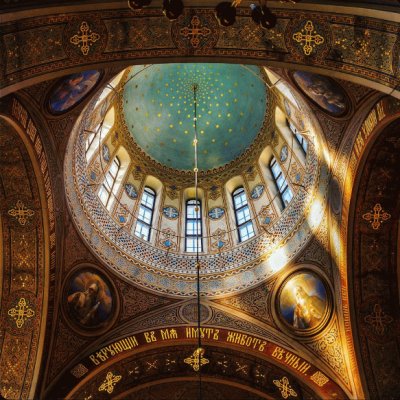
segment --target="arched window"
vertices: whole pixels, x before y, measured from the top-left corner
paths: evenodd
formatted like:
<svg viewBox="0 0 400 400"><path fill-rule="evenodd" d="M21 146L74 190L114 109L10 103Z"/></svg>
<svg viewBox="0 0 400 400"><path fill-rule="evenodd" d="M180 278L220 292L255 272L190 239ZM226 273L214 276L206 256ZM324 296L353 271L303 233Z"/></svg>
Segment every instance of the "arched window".
<svg viewBox="0 0 400 400"><path fill-rule="evenodd" d="M202 251L202 231L201 216L202 218L201 209L201 202L197 200L193 199L189 199L186 203L186 214L185 237L185 251L194 253L192 252Z"/></svg>
<svg viewBox="0 0 400 400"><path fill-rule="evenodd" d="M245 241L249 239L255 235L253 224L251 220L250 212L245 191L243 187L238 187L232 194L236 223L238 231L239 237L239 242Z"/></svg>
<svg viewBox="0 0 400 400"><path fill-rule="evenodd" d="M271 172L278 190L284 208L289 204L293 197L293 194L283 174L281 167L274 156L269 165Z"/></svg>
<svg viewBox="0 0 400 400"><path fill-rule="evenodd" d="M155 200L156 194L154 190L148 187L145 187L142 196L138 214L137 221L134 234L146 241L150 240L151 229L154 210Z"/></svg>
<svg viewBox="0 0 400 400"><path fill-rule="evenodd" d="M300 145L302 149L305 154L307 153L307 149L308 143L306 139L300 134L296 127L291 121L287 120L287 124L291 131L295 137L297 141Z"/></svg>
<svg viewBox="0 0 400 400"><path fill-rule="evenodd" d="M98 195L101 201L106 208L110 201L111 195L113 191L118 173L121 166L121 163L117 155L113 160L110 167L107 172L104 180L99 190Z"/></svg>

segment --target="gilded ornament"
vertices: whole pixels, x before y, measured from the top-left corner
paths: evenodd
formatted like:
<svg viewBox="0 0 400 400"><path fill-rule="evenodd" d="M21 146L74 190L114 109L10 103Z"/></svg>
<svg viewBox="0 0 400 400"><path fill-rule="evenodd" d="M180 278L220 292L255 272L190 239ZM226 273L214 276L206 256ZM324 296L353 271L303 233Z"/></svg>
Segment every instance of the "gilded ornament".
<svg viewBox="0 0 400 400"><path fill-rule="evenodd" d="M34 211L30 209L27 208L21 200L18 200L15 207L9 210L8 213L11 216L16 217L20 225L23 226L25 225L29 217L31 217L34 215Z"/></svg>
<svg viewBox="0 0 400 400"><path fill-rule="evenodd" d="M283 398L286 399L291 396L293 397L297 397L297 394L295 390L290 386L289 381L287 377L284 377L279 380L273 380L274 385L278 387L280 391Z"/></svg>
<svg viewBox="0 0 400 400"><path fill-rule="evenodd" d="M306 56L311 54L316 45L320 45L324 43L325 39L319 34L314 30L314 26L312 21L308 20L302 30L293 34L293 39L300 44L304 43L303 47L303 51Z"/></svg>
<svg viewBox="0 0 400 400"><path fill-rule="evenodd" d="M189 27L185 27L181 29L180 30L180 34L185 38L190 38L190 42L193 48L198 48L198 47L200 43L200 39L201 37L205 37L210 35L211 31L209 28L205 27L201 27L201 21L196 15L192 17Z"/></svg>
<svg viewBox="0 0 400 400"><path fill-rule="evenodd" d="M33 317L36 313L31 309L27 305L25 298L20 298L20 299L16 308L12 308L8 310L8 315L12 317L16 322L16 326L20 329L24 324L27 319Z"/></svg>
<svg viewBox="0 0 400 400"><path fill-rule="evenodd" d="M201 366L205 365L209 363L209 360L203 357L205 352L203 348L199 347L194 351L192 356L184 359L184 363L185 363L191 366L195 372L198 372L201 367Z"/></svg>
<svg viewBox="0 0 400 400"><path fill-rule="evenodd" d="M99 386L98 391L105 391L110 394L114 391L114 388L117 383L122 379L122 375L114 375L112 371L108 372L105 379L103 383Z"/></svg>
<svg viewBox="0 0 400 400"><path fill-rule="evenodd" d="M383 209L380 203L376 203L373 209L366 213L362 215L362 218L367 221L371 223L371 227L375 230L379 229L383 221L385 221L391 218L391 215L385 211Z"/></svg>
<svg viewBox="0 0 400 400"><path fill-rule="evenodd" d="M322 372L318 371L317 371L309 378L316 383L319 387L323 387L328 381L329 383L329 378L325 376Z"/></svg>
<svg viewBox="0 0 400 400"><path fill-rule="evenodd" d="M390 324L393 320L393 318L383 312L381 305L377 303L377 304L374 305L374 309L372 313L368 315L364 318L365 322L371 325L374 329L377 334L382 335L384 334L385 329L386 325Z"/></svg>
<svg viewBox="0 0 400 400"><path fill-rule="evenodd" d="M100 35L98 33L92 32L87 22L83 21L80 26L81 35L76 34L70 38L70 43L71 43L79 47L83 55L87 57L91 45L100 39Z"/></svg>

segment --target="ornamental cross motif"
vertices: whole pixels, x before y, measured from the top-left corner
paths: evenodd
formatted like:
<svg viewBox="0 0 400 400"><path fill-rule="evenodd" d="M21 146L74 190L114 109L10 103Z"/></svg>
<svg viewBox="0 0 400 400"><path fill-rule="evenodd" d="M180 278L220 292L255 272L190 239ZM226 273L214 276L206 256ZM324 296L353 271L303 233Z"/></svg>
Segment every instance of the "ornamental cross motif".
<svg viewBox="0 0 400 400"><path fill-rule="evenodd" d="M114 375L111 371L107 373L106 378L103 383L99 386L98 391L105 391L110 394L112 393L116 384L122 379L122 375Z"/></svg>
<svg viewBox="0 0 400 400"><path fill-rule="evenodd" d="M19 302L18 303L18 307L9 309L8 311L8 315L12 317L16 322L16 326L20 329L24 324L26 319L33 317L35 314L35 312L27 306L26 300L24 298L20 298Z"/></svg>
<svg viewBox="0 0 400 400"><path fill-rule="evenodd" d="M201 366L202 366L209 363L209 360L203 357L205 352L203 348L198 348L194 351L192 356L184 359L184 363L185 363L191 366L195 372L198 372Z"/></svg>
<svg viewBox="0 0 400 400"><path fill-rule="evenodd" d="M190 42L193 48L198 48L198 47L200 43L200 37L205 37L209 35L210 35L211 31L209 28L205 27L200 27L201 23L200 19L196 16L193 16L190 23L192 25L189 27L185 27L181 29L180 30L180 34L185 38L189 38L190 36Z"/></svg>
<svg viewBox="0 0 400 400"><path fill-rule="evenodd" d="M287 377L283 377L282 379L278 380L273 380L273 382L279 389L283 398L286 399L291 396L293 397L297 397L297 393L292 389L289 383L289 381Z"/></svg>
<svg viewBox="0 0 400 400"><path fill-rule="evenodd" d="M27 222L27 218L31 217L34 215L34 211L30 209L27 208L21 200L18 200L16 204L15 208L8 210L8 214L14 217L16 217L20 225L24 226Z"/></svg>
<svg viewBox="0 0 400 400"><path fill-rule="evenodd" d="M379 335L383 335L385 329L385 325L390 324L393 320L394 319L390 316L385 314L382 309L380 304L375 304L374 306L374 310L371 314L366 316L364 319L368 324L372 325L375 330Z"/></svg>
<svg viewBox="0 0 400 400"><path fill-rule="evenodd" d="M314 26L312 21L308 20L302 30L293 34L293 39L300 44L304 44L303 51L306 56L310 55L316 45L320 45L323 44L325 39L314 30Z"/></svg>
<svg viewBox="0 0 400 400"><path fill-rule="evenodd" d="M80 26L81 35L76 34L70 38L70 43L77 45L80 49L83 55L86 56L89 52L90 46L94 43L100 39L100 35L97 33L91 31L87 22L83 21Z"/></svg>
<svg viewBox="0 0 400 400"><path fill-rule="evenodd" d="M365 220L371 223L371 225L374 230L378 230L380 227L382 222L387 220L391 218L391 215L385 211L383 209L380 203L377 203L370 212L363 214L362 217Z"/></svg>

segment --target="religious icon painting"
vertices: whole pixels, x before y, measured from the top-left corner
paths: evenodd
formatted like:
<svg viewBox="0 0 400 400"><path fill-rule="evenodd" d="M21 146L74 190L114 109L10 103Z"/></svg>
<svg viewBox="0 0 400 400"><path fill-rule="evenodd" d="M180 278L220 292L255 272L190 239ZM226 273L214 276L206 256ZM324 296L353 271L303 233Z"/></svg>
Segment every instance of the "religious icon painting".
<svg viewBox="0 0 400 400"><path fill-rule="evenodd" d="M109 328L116 319L117 299L115 288L103 272L94 267L85 265L77 268L65 281L63 294L64 294L63 310L70 325L82 333L92 335L96 335L103 332Z"/></svg>
<svg viewBox="0 0 400 400"><path fill-rule="evenodd" d="M323 110L333 116L338 117L348 113L350 106L350 102L343 88L334 80L328 77L305 71L295 71L292 76L294 81L303 93Z"/></svg>
<svg viewBox="0 0 400 400"><path fill-rule="evenodd" d="M47 102L49 111L53 114L61 114L70 110L84 99L95 87L102 77L102 72L97 70L88 70L66 76L58 81L51 90Z"/></svg>
<svg viewBox="0 0 400 400"><path fill-rule="evenodd" d="M303 335L313 334L320 330L326 323L331 313L331 303L326 283L315 272L308 270L301 270L290 275L283 283L278 291L277 298L277 311L279 318L285 325L298 334Z"/></svg>

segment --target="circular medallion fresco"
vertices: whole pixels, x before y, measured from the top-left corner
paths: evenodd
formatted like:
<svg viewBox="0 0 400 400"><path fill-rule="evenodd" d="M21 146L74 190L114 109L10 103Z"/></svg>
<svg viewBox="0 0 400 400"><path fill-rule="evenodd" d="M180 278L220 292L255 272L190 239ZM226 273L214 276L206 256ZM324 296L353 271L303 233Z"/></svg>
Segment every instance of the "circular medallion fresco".
<svg viewBox="0 0 400 400"><path fill-rule="evenodd" d="M341 116L345 114L349 111L349 100L343 88L334 80L324 76L305 71L297 71L293 73L294 81L304 94L326 112L334 116Z"/></svg>
<svg viewBox="0 0 400 400"><path fill-rule="evenodd" d="M83 266L79 268L67 278L64 287L64 310L68 321L77 329L86 333L98 334L109 327L115 319L116 315L116 298L115 291L109 279L100 271L95 268L87 266Z"/></svg>
<svg viewBox="0 0 400 400"><path fill-rule="evenodd" d="M53 88L49 96L48 103L48 108L52 114L61 114L68 111L83 100L96 85L101 78L101 72L96 70L89 70L80 72L66 76L58 81Z"/></svg>
<svg viewBox="0 0 400 400"><path fill-rule="evenodd" d="M198 162L199 170L208 170L223 166L241 155L252 143L262 128L267 105L267 95L260 67L231 64L189 64L170 64L132 67L127 77L123 94L123 108L126 125L133 139L147 155L156 161L170 168L181 170L193 170L194 108L194 85L196 85L198 148Z"/></svg>
<svg viewBox="0 0 400 400"><path fill-rule="evenodd" d="M291 275L284 281L279 290L277 298L277 309L280 320L288 327L299 334L303 334L314 333L324 326L331 310L330 301L326 287L322 279L315 273L311 271L306 271L302 270Z"/></svg>

